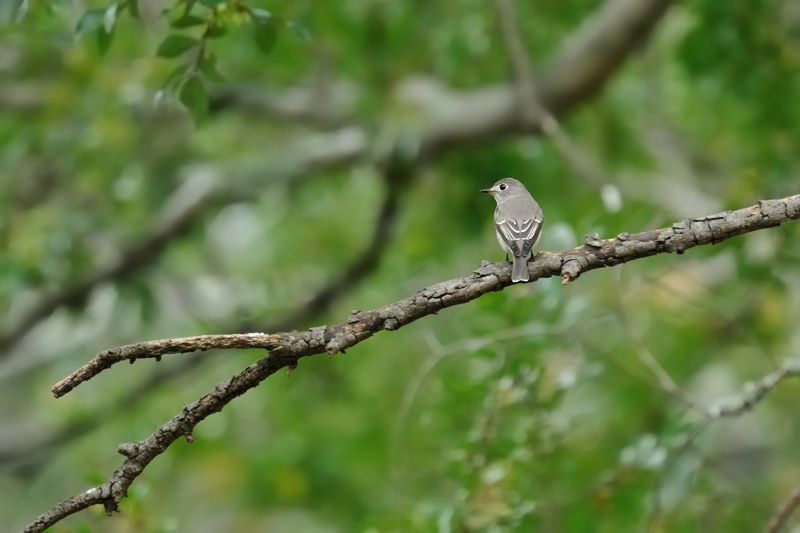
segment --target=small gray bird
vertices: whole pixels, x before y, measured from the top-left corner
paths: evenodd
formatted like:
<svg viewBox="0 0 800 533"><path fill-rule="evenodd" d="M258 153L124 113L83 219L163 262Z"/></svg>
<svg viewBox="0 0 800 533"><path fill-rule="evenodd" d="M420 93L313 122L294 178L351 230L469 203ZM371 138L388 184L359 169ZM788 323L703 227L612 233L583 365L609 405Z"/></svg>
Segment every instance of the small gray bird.
<svg viewBox="0 0 800 533"><path fill-rule="evenodd" d="M513 256L512 282L529 281L526 257L540 240L543 223L543 214L541 208L521 182L512 178L503 178L495 183L491 188L479 191L490 194L495 198L497 205L494 214L494 219L497 238L502 248Z"/></svg>

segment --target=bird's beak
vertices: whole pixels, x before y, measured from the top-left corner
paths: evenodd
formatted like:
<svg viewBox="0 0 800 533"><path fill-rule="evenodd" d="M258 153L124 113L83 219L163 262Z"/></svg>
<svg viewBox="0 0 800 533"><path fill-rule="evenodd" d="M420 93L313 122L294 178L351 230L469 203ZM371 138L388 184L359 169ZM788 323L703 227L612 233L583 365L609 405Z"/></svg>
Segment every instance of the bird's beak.
<svg viewBox="0 0 800 533"><path fill-rule="evenodd" d="M489 194L493 194L495 192L494 189L490 188L488 189L481 189L480 192Z"/></svg>

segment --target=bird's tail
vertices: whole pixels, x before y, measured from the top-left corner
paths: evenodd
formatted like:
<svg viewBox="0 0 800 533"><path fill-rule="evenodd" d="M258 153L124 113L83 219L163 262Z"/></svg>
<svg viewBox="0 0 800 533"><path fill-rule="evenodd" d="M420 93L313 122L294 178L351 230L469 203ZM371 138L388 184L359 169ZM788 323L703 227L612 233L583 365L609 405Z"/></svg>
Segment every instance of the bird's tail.
<svg viewBox="0 0 800 533"><path fill-rule="evenodd" d="M519 257L515 255L513 258L512 276L511 278L512 282L529 281L530 278L527 266L527 261L525 257Z"/></svg>

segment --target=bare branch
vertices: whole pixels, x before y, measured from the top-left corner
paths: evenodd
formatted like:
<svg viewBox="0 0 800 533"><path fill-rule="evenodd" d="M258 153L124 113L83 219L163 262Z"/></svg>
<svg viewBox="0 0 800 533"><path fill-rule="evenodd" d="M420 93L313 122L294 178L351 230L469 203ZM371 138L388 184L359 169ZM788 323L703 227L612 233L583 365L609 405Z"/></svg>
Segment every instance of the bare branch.
<svg viewBox="0 0 800 533"><path fill-rule="evenodd" d="M119 452L128 458L106 483L66 500L42 515L25 528L24 532L40 532L64 518L90 506L103 504L108 514L116 511L129 486L151 461L182 435L193 441L192 431L197 424L284 367L294 367L301 357L327 352L331 356L355 345L382 330L394 330L446 308L471 301L486 293L501 290L511 285L509 263L484 263L471 275L430 286L403 300L372 311L353 312L345 323L334 326L321 326L307 331L270 334L256 333L233 335L213 335L142 342L101 352L89 363L53 387L53 394L58 398L119 361L159 357L172 353L184 353L215 348L263 348L270 353L195 402L184 407L180 414L161 426L149 437L141 441L119 445ZM696 246L715 244L744 233L777 226L784 222L800 218L800 194L782 199L762 201L751 207L678 222L667 228L632 235L620 234L615 238L602 241L590 236L584 246L561 252L541 252L528 265L532 280L560 275L564 284L588 271L662 253L681 253Z"/></svg>
<svg viewBox="0 0 800 533"><path fill-rule="evenodd" d="M547 110L542 109L537 97L531 60L528 56L525 45L518 29L514 0L494 0L499 22L500 29L511 64L518 99L524 119L528 123L535 124Z"/></svg>
<svg viewBox="0 0 800 533"><path fill-rule="evenodd" d="M308 331L270 334L258 333L201 336L142 342L103 351L86 365L54 386L51 390L57 398L118 362L147 358L160 359L162 355L216 349L238 349L261 348L272 351L281 350L287 366L295 364L299 358L325 352L333 356L383 330L394 330L442 309L471 301L487 293L503 289L511 285L510 267L506 262L492 263L484 261L471 275L447 281L425 288L408 298L376 310L352 313L346 322L338 325L313 328ZM784 222L800 218L800 194L777 200L766 200L747 208L676 222L671 227L635 234L621 234L612 239L600 240L597 236L589 237L582 247L559 252L540 252L528 266L532 281L559 275L565 284L578 278L582 273L599 268L618 265L636 259L664 253L682 253L697 246L718 243L741 234L777 226Z"/></svg>
<svg viewBox="0 0 800 533"><path fill-rule="evenodd" d="M102 504L108 514L118 510L118 504L127 494L127 489L153 459L162 453L174 442L183 435L190 442L194 440L192 433L194 427L208 416L219 411L232 400L258 385L264 379L286 365L277 350L250 366L227 381L216 386L213 391L191 404L185 406L179 415L161 426L148 438L138 442L121 444L118 448L118 452L128 458L106 483L64 501L46 513L40 516L25 528L24 532L41 532L66 517L89 507Z"/></svg>
<svg viewBox="0 0 800 533"><path fill-rule="evenodd" d="M750 410L782 381L787 378L800 376L800 359L786 359L778 369L755 382L746 384L741 395L719 401L708 409L704 409L695 403L689 404L698 410L706 417L696 425L694 430L688 433L678 451L656 478L653 493L653 509L650 516L647 531L655 531L661 509L661 493L664 480L669 470L675 463L679 455L692 445L701 432L715 419L742 415ZM800 506L800 489L798 489L789 500L778 509L769 522L765 530L768 533L778 533L796 508Z"/></svg>
<svg viewBox="0 0 800 533"><path fill-rule="evenodd" d="M785 359L780 368L756 381L745 384L743 394L721 400L708 409L708 414L712 417L716 418L738 416L750 410L782 381L787 378L800 376L800 359Z"/></svg>

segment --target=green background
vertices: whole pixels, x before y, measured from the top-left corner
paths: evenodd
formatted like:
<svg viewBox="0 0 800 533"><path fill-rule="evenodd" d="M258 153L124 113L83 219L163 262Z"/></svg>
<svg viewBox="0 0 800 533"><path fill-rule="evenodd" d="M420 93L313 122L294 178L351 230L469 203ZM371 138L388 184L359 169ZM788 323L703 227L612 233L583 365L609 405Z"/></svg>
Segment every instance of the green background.
<svg viewBox="0 0 800 533"><path fill-rule="evenodd" d="M510 67L492 3L477 1L264 1L257 5L309 31L310 40L280 25L275 49L263 55L246 24L209 43L228 84L206 84L214 105L198 128L168 90L154 104L168 74L184 60L158 58L154 52L170 31L163 20L134 20L120 13L109 50L101 56L94 32L77 39L74 28L88 6L76 1L32 2L20 22L5 8L0 55L0 332L10 332L38 302L84 281L145 240L209 185L215 190L181 231L169 236L155 253L81 297L66 302L0 353L0 530L17 530L59 501L104 482L122 461L117 443L140 440L221 381L263 356L259 350L177 355L115 367L57 401L49 387L105 348L144 340L285 326L299 329L344 321L351 309L367 310L394 302L430 284L470 274L484 260L502 260L491 223L494 201L477 192L505 175L524 181L546 213L541 251L579 246L585 234L633 233L798 192L800 129L800 11L793 0L691 0L671 6L651 36L597 94L559 118L575 149L602 180L590 179L547 136L505 135L446 151L415 166L397 193L397 213L387 242L357 280L337 293L331 306L295 311L348 268L368 245L387 187L378 163L389 147L413 146L429 117L399 96L397 87L417 75L460 92L510 81ZM759 531L800 481L799 383L786 380L748 414L705 423L698 412L665 391L644 361L652 355L683 390L706 408L771 372L800 349L800 228L789 224L674 256L663 255L587 274L567 287L554 278L509 288L369 339L339 356L304 358L290 379L278 373L198 426L194 444L180 440L146 469L113 519L96 507L65 520L52 531L166 532L177 531L417 532L516 531ZM517 2L518 24L536 71L599 6L593 0ZM366 155L334 166L297 164L334 147L348 127L366 132ZM318 115L280 117L244 100L275 102L299 89L327 94L314 99Z"/></svg>

